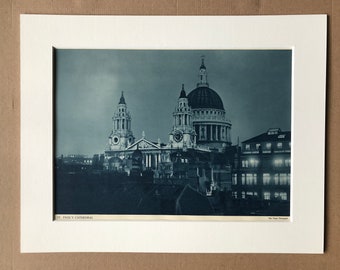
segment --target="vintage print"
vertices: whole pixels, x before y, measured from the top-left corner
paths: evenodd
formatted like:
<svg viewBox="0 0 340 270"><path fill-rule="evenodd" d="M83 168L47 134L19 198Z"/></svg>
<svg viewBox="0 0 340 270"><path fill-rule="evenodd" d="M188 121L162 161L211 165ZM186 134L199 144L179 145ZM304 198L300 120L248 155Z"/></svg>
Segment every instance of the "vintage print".
<svg viewBox="0 0 340 270"><path fill-rule="evenodd" d="M87 220L123 217L137 218L150 216L154 219L166 216L179 219L186 217L232 217L236 220L241 217L262 217L269 220L289 220L291 204L291 131L292 51L287 49L249 50L114 50L54 49L54 212L56 220Z"/></svg>

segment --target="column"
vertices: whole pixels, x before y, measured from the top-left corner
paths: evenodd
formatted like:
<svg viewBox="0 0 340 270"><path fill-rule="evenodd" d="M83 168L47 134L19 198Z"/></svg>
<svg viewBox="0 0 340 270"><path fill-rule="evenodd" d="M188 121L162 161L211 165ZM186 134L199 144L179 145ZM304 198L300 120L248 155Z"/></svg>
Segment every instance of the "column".
<svg viewBox="0 0 340 270"><path fill-rule="evenodd" d="M212 142L213 138L213 125L210 125L210 139Z"/></svg>
<svg viewBox="0 0 340 270"><path fill-rule="evenodd" d="M215 140L218 141L219 140L218 135L218 125L215 125Z"/></svg>

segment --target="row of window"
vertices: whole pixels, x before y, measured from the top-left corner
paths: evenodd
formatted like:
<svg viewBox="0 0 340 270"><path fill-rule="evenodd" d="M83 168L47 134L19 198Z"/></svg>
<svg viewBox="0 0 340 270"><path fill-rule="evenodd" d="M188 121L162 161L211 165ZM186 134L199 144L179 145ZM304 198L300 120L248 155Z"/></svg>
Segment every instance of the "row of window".
<svg viewBox="0 0 340 270"><path fill-rule="evenodd" d="M224 126L216 125L208 125L204 126L195 126L195 130L197 135L198 135L199 140L224 140L225 138L225 133L226 129Z"/></svg>
<svg viewBox="0 0 340 270"><path fill-rule="evenodd" d="M92 163L92 159L86 159L82 162L85 164L90 164L91 165Z"/></svg>
<svg viewBox="0 0 340 270"><path fill-rule="evenodd" d="M129 120L124 121L126 120L125 119L119 120L121 119L118 119L114 121L114 128L115 130L120 129L125 129L125 128L129 130L130 128Z"/></svg>
<svg viewBox="0 0 340 270"><path fill-rule="evenodd" d="M186 111L190 112L190 109L185 107L183 108L178 108L177 111L180 112L188 112Z"/></svg>
<svg viewBox="0 0 340 270"><path fill-rule="evenodd" d="M268 191L264 191L262 194L264 200L280 200L284 201L288 200L288 196L287 192L276 192L272 193ZM251 198L258 197L258 193L257 192L249 191L242 191L240 195L240 198L244 199L247 198ZM233 191L232 194L233 198L237 199L238 197L238 193L237 191Z"/></svg>
<svg viewBox="0 0 340 270"><path fill-rule="evenodd" d="M188 104L185 102L180 102L179 105L179 107L187 107Z"/></svg>
<svg viewBox="0 0 340 270"><path fill-rule="evenodd" d="M190 117L190 115L189 117L186 113L186 116L185 114L183 119L183 115L180 115L176 116L176 125L188 125L189 123L189 126L191 121Z"/></svg>
<svg viewBox="0 0 340 270"><path fill-rule="evenodd" d="M271 144L273 143L268 142L264 144L263 143L263 147L266 149L271 149L273 145ZM278 149L282 149L283 147L283 142L277 142L276 144L276 148ZM245 149L246 151L250 151L251 149L252 148L250 144L246 144L245 147ZM261 145L261 143L257 143L256 145L255 143L255 149L258 150L260 149ZM291 143L289 141L289 148L291 147Z"/></svg>
<svg viewBox="0 0 340 270"><path fill-rule="evenodd" d="M291 166L291 162L290 158L288 159L282 159L278 158L273 160L273 166L278 167L289 167ZM252 159L242 160L242 164L241 164L243 168L247 168L249 167L253 168L258 167L259 163L259 161L258 159L254 159L250 158Z"/></svg>
<svg viewBox="0 0 340 270"><path fill-rule="evenodd" d="M243 168L254 167L258 167L259 163L259 160L255 159L250 159L248 160L242 160L242 166Z"/></svg>
<svg viewBox="0 0 340 270"><path fill-rule="evenodd" d="M276 174L263 173L262 175L262 179L263 185L290 185L290 173L274 173ZM258 175L255 173L248 173L246 174L241 174L241 185L257 185L258 183ZM237 174L233 174L232 179L232 183L233 185L237 185L238 180L237 178Z"/></svg>
<svg viewBox="0 0 340 270"><path fill-rule="evenodd" d="M194 111L194 114L197 115L202 115L206 114L206 115L210 114L213 115L211 114L217 115L215 114L219 115L223 115L225 113L221 111L217 111L207 110L205 111Z"/></svg>

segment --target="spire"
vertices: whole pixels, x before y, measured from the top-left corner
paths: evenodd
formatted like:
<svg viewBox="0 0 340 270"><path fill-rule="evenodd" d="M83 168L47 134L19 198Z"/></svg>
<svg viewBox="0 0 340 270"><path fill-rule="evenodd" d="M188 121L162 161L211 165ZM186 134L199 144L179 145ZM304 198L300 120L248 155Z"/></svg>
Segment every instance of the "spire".
<svg viewBox="0 0 340 270"><path fill-rule="evenodd" d="M201 56L201 62L202 60L201 65L199 71L199 82L197 83L197 87L209 87L208 81L207 78L207 73L206 68L204 62L204 55Z"/></svg>
<svg viewBox="0 0 340 270"><path fill-rule="evenodd" d="M122 90L121 97L119 103L120 104L126 104L125 99L123 93L123 92Z"/></svg>
<svg viewBox="0 0 340 270"><path fill-rule="evenodd" d="M202 55L201 58L201 64L200 69L206 69L204 62L204 57L206 56Z"/></svg>
<svg viewBox="0 0 340 270"><path fill-rule="evenodd" d="M184 84L182 84L182 89L180 93L180 97L178 98L186 98L187 97L184 89Z"/></svg>

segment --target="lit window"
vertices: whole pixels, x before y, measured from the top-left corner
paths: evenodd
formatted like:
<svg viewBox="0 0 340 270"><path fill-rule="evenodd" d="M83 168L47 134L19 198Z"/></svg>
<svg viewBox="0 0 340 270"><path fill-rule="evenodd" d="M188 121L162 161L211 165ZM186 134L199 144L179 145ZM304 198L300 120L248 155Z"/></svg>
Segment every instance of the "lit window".
<svg viewBox="0 0 340 270"><path fill-rule="evenodd" d="M250 159L249 162L251 167L254 167L254 159Z"/></svg>
<svg viewBox="0 0 340 270"><path fill-rule="evenodd" d="M279 181L280 185L287 185L288 183L288 179L287 174L283 173L281 174L279 174Z"/></svg>
<svg viewBox="0 0 340 270"><path fill-rule="evenodd" d="M247 193L246 191L246 195L249 196L253 196L253 192L248 191Z"/></svg>
<svg viewBox="0 0 340 270"><path fill-rule="evenodd" d="M271 148L271 143L266 143L266 148L269 149Z"/></svg>
<svg viewBox="0 0 340 270"><path fill-rule="evenodd" d="M274 198L277 199L278 199L280 195L279 196L279 192L275 192L274 194Z"/></svg>
<svg viewBox="0 0 340 270"><path fill-rule="evenodd" d="M285 165L286 167L290 167L291 163L290 159L286 159L285 161Z"/></svg>
<svg viewBox="0 0 340 270"><path fill-rule="evenodd" d="M270 174L268 173L264 173L263 176L263 185L269 185L270 183Z"/></svg>
<svg viewBox="0 0 340 270"><path fill-rule="evenodd" d="M285 192L281 192L280 195L281 200L287 200L288 198L287 197L287 193Z"/></svg>
<svg viewBox="0 0 340 270"><path fill-rule="evenodd" d="M274 165L277 167L282 167L283 165L283 160L281 159L275 159L274 161Z"/></svg>
<svg viewBox="0 0 340 270"><path fill-rule="evenodd" d="M242 185L245 185L245 174L242 174L242 179L241 177Z"/></svg>
<svg viewBox="0 0 340 270"><path fill-rule="evenodd" d="M242 195L242 199L245 199L245 192L243 190L241 194Z"/></svg>
<svg viewBox="0 0 340 270"><path fill-rule="evenodd" d="M277 147L278 149L282 149L282 142L278 142L280 143L277 143Z"/></svg>
<svg viewBox="0 0 340 270"><path fill-rule="evenodd" d="M276 174L274 176L274 181L275 185L278 185L279 183L279 176L280 175Z"/></svg>
<svg viewBox="0 0 340 270"><path fill-rule="evenodd" d="M249 163L248 165L248 160L242 160L242 167L248 167Z"/></svg>
<svg viewBox="0 0 340 270"><path fill-rule="evenodd" d="M233 174L232 180L232 184L235 185L237 185L237 174Z"/></svg>
<svg viewBox="0 0 340 270"><path fill-rule="evenodd" d="M256 144L256 150L260 150L259 149L261 145L262 144L257 143L259 144Z"/></svg>
<svg viewBox="0 0 340 270"><path fill-rule="evenodd" d="M233 191L232 194L233 198L237 199L237 191Z"/></svg>
<svg viewBox="0 0 340 270"><path fill-rule="evenodd" d="M257 183L257 175L255 174L246 174L246 184L249 185L256 185Z"/></svg>
<svg viewBox="0 0 340 270"><path fill-rule="evenodd" d="M259 162L258 160L254 159L250 159L249 162L251 167L257 167Z"/></svg>
<svg viewBox="0 0 340 270"><path fill-rule="evenodd" d="M263 192L263 196L264 200L270 200L270 192Z"/></svg>
<svg viewBox="0 0 340 270"><path fill-rule="evenodd" d="M253 175L251 174L246 174L246 184L248 185L252 185L253 183Z"/></svg>
<svg viewBox="0 0 340 270"><path fill-rule="evenodd" d="M246 150L250 150L250 145L248 144L246 144L245 147Z"/></svg>

